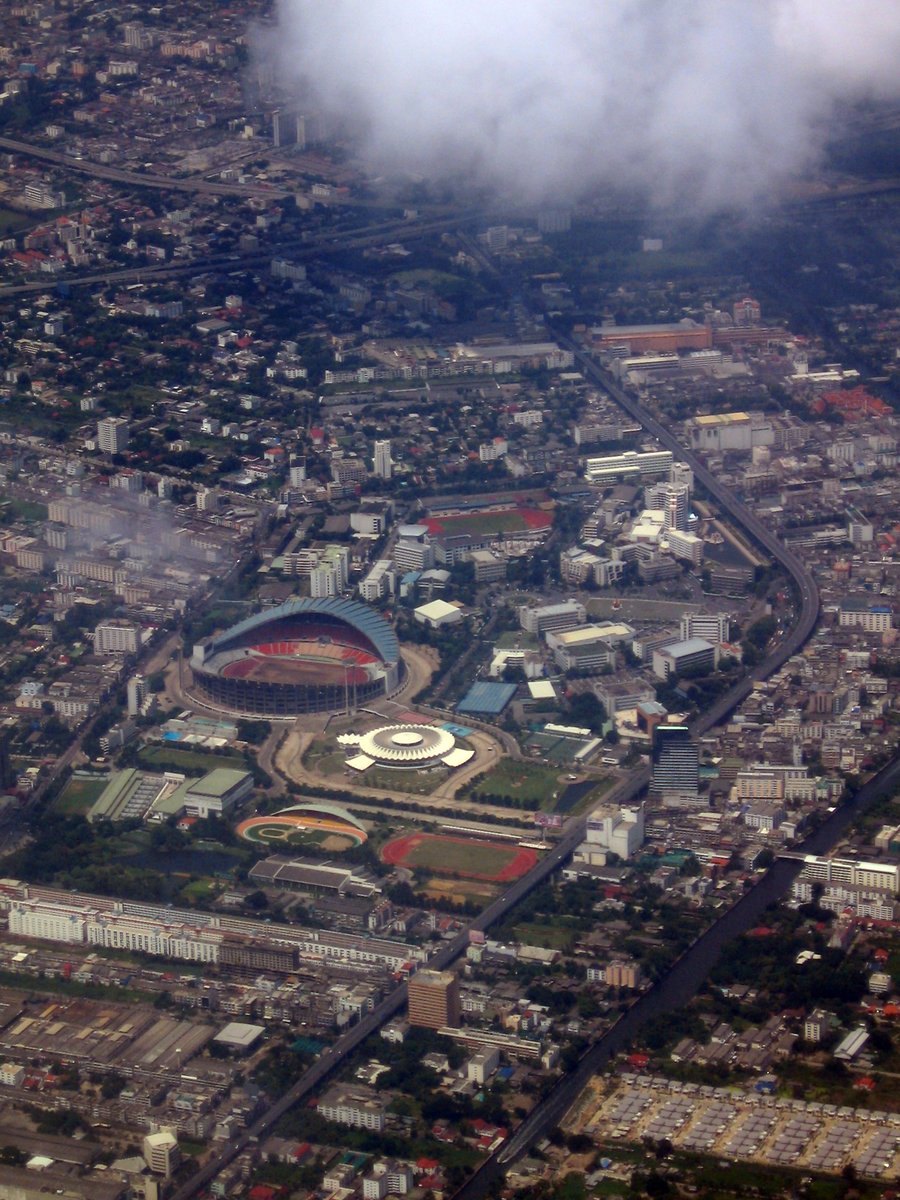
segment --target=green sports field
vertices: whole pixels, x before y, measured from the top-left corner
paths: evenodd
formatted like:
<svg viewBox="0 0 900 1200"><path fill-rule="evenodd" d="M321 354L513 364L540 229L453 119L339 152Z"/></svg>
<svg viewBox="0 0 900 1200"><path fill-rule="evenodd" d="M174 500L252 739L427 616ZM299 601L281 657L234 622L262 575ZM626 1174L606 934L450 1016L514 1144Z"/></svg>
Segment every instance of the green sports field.
<svg viewBox="0 0 900 1200"><path fill-rule="evenodd" d="M88 778L72 776L66 784L63 790L53 803L52 808L57 812L68 815L74 814L85 815L105 789L109 781L109 776L100 776L96 778Z"/></svg>
<svg viewBox="0 0 900 1200"><path fill-rule="evenodd" d="M561 779L559 768L537 763L503 760L495 766L479 781L472 787L469 793L474 799L491 795L508 798L512 801L551 811L553 795L562 791L566 785Z"/></svg>
<svg viewBox="0 0 900 1200"><path fill-rule="evenodd" d="M476 839L439 834L413 833L393 840L382 848L382 859L388 864L466 878L497 882L508 882L522 875L537 862L536 851L515 844L493 843Z"/></svg>
<svg viewBox="0 0 900 1200"><path fill-rule="evenodd" d="M491 876L503 869L514 855L514 851L501 846L493 847L474 845L470 843L454 843L441 839L433 841L425 841L413 849L406 859L406 864L414 868Z"/></svg>

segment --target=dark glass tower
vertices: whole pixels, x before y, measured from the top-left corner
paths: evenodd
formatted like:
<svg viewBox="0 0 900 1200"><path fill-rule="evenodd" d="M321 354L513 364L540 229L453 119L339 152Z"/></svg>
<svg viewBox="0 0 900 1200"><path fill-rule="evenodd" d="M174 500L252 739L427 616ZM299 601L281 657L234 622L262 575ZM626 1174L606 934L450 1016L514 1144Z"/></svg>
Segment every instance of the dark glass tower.
<svg viewBox="0 0 900 1200"><path fill-rule="evenodd" d="M691 737L688 727L684 725L661 724L654 730L653 761L650 789L651 795L669 804L688 804L697 802L699 787L699 755L697 746Z"/></svg>

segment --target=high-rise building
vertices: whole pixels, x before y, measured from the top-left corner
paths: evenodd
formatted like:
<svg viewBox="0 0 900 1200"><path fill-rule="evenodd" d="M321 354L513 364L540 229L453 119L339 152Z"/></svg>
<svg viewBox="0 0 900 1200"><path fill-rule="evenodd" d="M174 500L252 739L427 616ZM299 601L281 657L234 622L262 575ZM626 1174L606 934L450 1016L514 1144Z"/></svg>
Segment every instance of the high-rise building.
<svg viewBox="0 0 900 1200"><path fill-rule="evenodd" d="M663 487L663 509L665 529L686 532L688 528L690 493L686 484L665 483Z"/></svg>
<svg viewBox="0 0 900 1200"><path fill-rule="evenodd" d="M488 228L484 237L486 243L489 250L494 253L500 252L506 249L509 243L509 227L505 225L501 225Z"/></svg>
<svg viewBox="0 0 900 1200"><path fill-rule="evenodd" d="M627 478L638 477L645 479L656 477L668 477L673 463L673 456L670 450L644 452L626 451L619 454L587 459L585 463L585 477L590 482L601 484L614 481L621 476Z"/></svg>
<svg viewBox="0 0 900 1200"><path fill-rule="evenodd" d="M691 492L694 486L694 477L692 469L685 463L678 461L674 461L670 469L669 476L669 481L674 484L685 484Z"/></svg>
<svg viewBox="0 0 900 1200"><path fill-rule="evenodd" d="M436 1029L443 1027L458 1027L460 1020L460 999L458 975L451 971L438 971L421 969L411 978L408 985L409 1023L414 1026Z"/></svg>
<svg viewBox="0 0 900 1200"><path fill-rule="evenodd" d="M196 493L195 502L198 511L205 512L218 512L220 503L220 493L215 489L201 486Z"/></svg>
<svg viewBox="0 0 900 1200"><path fill-rule="evenodd" d="M430 570L435 564L435 552L426 526L418 525L401 525L398 530L398 538L393 548L392 559L399 571L404 572Z"/></svg>
<svg viewBox="0 0 900 1200"><path fill-rule="evenodd" d="M305 149L307 144L306 117L294 109L278 109L272 115L272 134L274 147L296 146L300 150Z"/></svg>
<svg viewBox="0 0 900 1200"><path fill-rule="evenodd" d="M94 653L100 655L123 655L137 653L140 648L140 629L135 623L126 620L112 619L101 623L95 627L94 642Z"/></svg>
<svg viewBox="0 0 900 1200"><path fill-rule="evenodd" d="M759 325L761 318L761 307L758 301L750 297L745 297L733 304L733 319L736 326L750 326Z"/></svg>
<svg viewBox="0 0 900 1200"><path fill-rule="evenodd" d="M137 22L128 22L121 27L125 46L129 48L143 50L152 48L156 39L156 35L153 30L147 29Z"/></svg>
<svg viewBox="0 0 900 1200"><path fill-rule="evenodd" d="M337 564L323 563L311 569L309 576L310 582L310 596L317 599L338 596L341 592L340 569Z"/></svg>
<svg viewBox="0 0 900 1200"><path fill-rule="evenodd" d="M165 1128L153 1133L147 1134L143 1140L143 1156L151 1171L155 1174L170 1176L180 1161L180 1149L176 1134L171 1128Z"/></svg>
<svg viewBox="0 0 900 1200"><path fill-rule="evenodd" d="M129 421L123 417L105 417L98 422L98 445L100 450L105 453L118 453L127 448L129 437Z"/></svg>
<svg viewBox="0 0 900 1200"><path fill-rule="evenodd" d="M639 963L615 961L609 963L605 972L605 982L612 987L634 989L640 985L641 979L641 969Z"/></svg>
<svg viewBox="0 0 900 1200"><path fill-rule="evenodd" d="M374 444L374 474L381 479L390 480L392 473L391 440L376 440Z"/></svg>
<svg viewBox="0 0 900 1200"><path fill-rule="evenodd" d="M682 642L694 638L704 639L714 644L727 642L729 638L730 626L730 616L726 613L687 613L682 616L680 626L680 635Z"/></svg>
<svg viewBox="0 0 900 1200"><path fill-rule="evenodd" d="M666 803L676 805L696 802L699 791L699 757L698 748L691 736L689 728L684 725L662 724L654 730L652 773L650 787L650 794Z"/></svg>
<svg viewBox="0 0 900 1200"><path fill-rule="evenodd" d="M141 675L135 675L127 682L127 711L130 716L134 716L139 714L144 700L147 694L147 687L145 678Z"/></svg>
<svg viewBox="0 0 900 1200"><path fill-rule="evenodd" d="M364 483L368 473L365 462L355 456L345 457L342 451L337 451L332 455L331 466L332 478L334 482L342 484Z"/></svg>

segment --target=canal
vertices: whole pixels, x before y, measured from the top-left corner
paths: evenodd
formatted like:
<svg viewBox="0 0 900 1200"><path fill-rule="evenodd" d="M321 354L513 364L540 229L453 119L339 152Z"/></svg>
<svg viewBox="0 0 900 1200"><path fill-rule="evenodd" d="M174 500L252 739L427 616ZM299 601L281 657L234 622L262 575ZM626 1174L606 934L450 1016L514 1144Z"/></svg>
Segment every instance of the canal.
<svg viewBox="0 0 900 1200"><path fill-rule="evenodd" d="M574 1069L562 1078L519 1127L509 1143L489 1159L455 1194L453 1200L479 1200L506 1169L558 1125L591 1077L606 1066L610 1058L622 1051L648 1020L681 1008L695 995L717 961L725 944L755 926L765 909L785 896L802 865L798 861L778 859L760 880L689 947L664 976L636 1000L617 1022L587 1050ZM835 811L797 848L797 853L822 854L834 846L863 812L900 785L900 754Z"/></svg>

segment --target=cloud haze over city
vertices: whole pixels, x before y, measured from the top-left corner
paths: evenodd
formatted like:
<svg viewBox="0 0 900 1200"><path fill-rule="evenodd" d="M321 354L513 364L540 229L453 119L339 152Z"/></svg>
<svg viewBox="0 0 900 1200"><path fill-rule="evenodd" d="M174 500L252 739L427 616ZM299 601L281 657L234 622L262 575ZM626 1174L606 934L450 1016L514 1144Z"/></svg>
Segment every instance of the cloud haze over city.
<svg viewBox="0 0 900 1200"><path fill-rule="evenodd" d="M279 0L274 30L258 40L258 51L277 62L281 78L305 87L309 102L357 127L365 155L375 170L417 172L436 179L468 178L529 200L572 199L594 185L641 189L658 203L689 200L704 207L749 201L776 191L786 179L816 162L837 107L864 98L890 98L900 94L900 7L892 0L721 0L700 6L681 0L455 0L450 4L430 0Z"/></svg>

